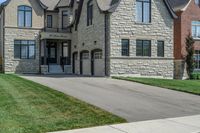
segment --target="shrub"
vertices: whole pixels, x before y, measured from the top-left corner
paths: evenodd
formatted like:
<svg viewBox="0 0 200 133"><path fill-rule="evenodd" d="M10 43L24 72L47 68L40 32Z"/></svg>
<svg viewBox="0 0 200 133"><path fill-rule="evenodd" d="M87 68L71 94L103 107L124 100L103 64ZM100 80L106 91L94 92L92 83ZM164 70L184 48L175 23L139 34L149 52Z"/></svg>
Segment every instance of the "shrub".
<svg viewBox="0 0 200 133"><path fill-rule="evenodd" d="M193 37L189 34L186 39L186 48L187 54L185 58L186 63L187 65L187 69L186 67L188 76L192 76L192 74L194 70L194 56L193 58L194 54L194 46L193 46L195 41L194 41ZM188 77L191 79L192 79L192 77Z"/></svg>
<svg viewBox="0 0 200 133"><path fill-rule="evenodd" d="M192 73L191 75L191 79L194 80L200 80L200 73Z"/></svg>

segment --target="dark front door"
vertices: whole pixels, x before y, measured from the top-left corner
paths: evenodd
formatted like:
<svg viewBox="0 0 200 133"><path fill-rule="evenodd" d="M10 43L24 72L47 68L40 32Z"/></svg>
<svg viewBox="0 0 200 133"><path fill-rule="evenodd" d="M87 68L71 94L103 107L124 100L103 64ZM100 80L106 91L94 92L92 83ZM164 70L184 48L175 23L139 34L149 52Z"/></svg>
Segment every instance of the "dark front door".
<svg viewBox="0 0 200 133"><path fill-rule="evenodd" d="M57 47L56 43L49 43L48 46L48 62L49 64L53 64L57 63Z"/></svg>

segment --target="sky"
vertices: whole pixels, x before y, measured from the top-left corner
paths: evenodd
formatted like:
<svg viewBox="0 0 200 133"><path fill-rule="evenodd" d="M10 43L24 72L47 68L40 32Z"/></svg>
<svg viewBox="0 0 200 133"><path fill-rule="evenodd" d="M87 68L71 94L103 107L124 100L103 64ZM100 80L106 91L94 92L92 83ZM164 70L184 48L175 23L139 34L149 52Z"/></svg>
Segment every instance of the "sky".
<svg viewBox="0 0 200 133"><path fill-rule="evenodd" d="M6 0L0 0L0 3L4 2Z"/></svg>

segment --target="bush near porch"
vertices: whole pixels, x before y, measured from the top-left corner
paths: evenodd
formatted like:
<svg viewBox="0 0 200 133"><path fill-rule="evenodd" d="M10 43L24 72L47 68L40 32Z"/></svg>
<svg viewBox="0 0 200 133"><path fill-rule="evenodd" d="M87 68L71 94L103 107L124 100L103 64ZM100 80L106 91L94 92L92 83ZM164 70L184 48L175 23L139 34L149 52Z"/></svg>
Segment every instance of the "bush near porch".
<svg viewBox="0 0 200 133"><path fill-rule="evenodd" d="M0 133L41 133L55 131L72 129L79 128L83 128L87 127L104 125L117 123L126 122L125 120L103 110L71 97L47 87L28 80L23 79L15 75L10 75L0 74Z"/></svg>
<svg viewBox="0 0 200 133"><path fill-rule="evenodd" d="M196 72L195 72L191 74L191 79L194 80L200 80L200 73Z"/></svg>
<svg viewBox="0 0 200 133"><path fill-rule="evenodd" d="M125 80L129 81L136 82L148 85L160 87L174 90L190 93L198 95L200 95L200 81L198 80L177 80L161 79L147 78L143 78L127 77L113 77L114 79Z"/></svg>

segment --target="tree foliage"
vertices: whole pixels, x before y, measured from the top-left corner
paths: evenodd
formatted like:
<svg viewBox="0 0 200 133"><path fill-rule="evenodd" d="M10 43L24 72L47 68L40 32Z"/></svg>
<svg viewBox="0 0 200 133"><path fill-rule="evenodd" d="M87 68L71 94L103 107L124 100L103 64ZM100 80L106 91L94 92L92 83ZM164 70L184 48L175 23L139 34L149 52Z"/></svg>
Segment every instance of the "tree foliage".
<svg viewBox="0 0 200 133"><path fill-rule="evenodd" d="M192 36L190 35L192 34L189 34L186 39L186 50L187 54L185 60L187 65L186 68L188 76L191 77L192 72L193 74L194 68L194 44L195 42Z"/></svg>

